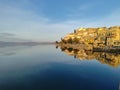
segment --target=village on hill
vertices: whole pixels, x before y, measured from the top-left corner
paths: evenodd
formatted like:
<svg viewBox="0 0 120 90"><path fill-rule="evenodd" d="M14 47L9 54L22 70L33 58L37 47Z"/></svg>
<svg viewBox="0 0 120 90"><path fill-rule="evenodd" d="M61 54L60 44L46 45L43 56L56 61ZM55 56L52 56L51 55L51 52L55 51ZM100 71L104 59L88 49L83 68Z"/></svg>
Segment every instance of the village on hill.
<svg viewBox="0 0 120 90"><path fill-rule="evenodd" d="M117 49L117 51L120 46L120 26L114 26L112 27L108 27L110 28L105 27L93 28L81 28L75 29L73 33L71 33L67 34L63 39L62 37L60 42L57 42L58 44L63 45L67 47L72 47L73 49L73 47L77 49L81 47L81 46L88 50L93 50L93 47L95 51L97 48L97 50L101 49L102 50L107 48L107 50L113 50L113 51ZM77 46L77 47L75 46L76 44Z"/></svg>
<svg viewBox="0 0 120 90"><path fill-rule="evenodd" d="M94 45L92 46L97 47L112 46L120 46L120 26L115 26L108 28L104 27L96 28L79 28L73 31L75 32L67 34L63 39L61 39L62 44L63 43L71 43L69 44L78 43L88 45Z"/></svg>

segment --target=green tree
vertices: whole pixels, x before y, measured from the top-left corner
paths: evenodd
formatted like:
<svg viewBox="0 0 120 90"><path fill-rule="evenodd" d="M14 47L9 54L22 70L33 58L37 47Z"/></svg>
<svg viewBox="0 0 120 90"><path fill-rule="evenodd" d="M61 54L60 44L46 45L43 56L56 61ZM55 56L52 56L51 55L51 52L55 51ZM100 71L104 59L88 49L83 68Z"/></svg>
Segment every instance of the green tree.
<svg viewBox="0 0 120 90"><path fill-rule="evenodd" d="M76 29L74 29L74 33L76 33Z"/></svg>

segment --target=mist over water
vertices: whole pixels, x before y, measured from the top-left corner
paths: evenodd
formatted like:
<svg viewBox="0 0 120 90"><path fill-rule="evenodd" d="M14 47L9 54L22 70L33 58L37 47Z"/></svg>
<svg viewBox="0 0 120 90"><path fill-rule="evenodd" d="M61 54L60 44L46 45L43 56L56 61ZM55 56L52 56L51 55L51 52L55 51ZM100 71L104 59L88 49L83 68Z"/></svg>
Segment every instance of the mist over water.
<svg viewBox="0 0 120 90"><path fill-rule="evenodd" d="M94 90L118 90L120 81L120 66L114 67L104 62L105 63L103 63L96 59L99 59L97 58L93 58L90 60L86 58L83 60L79 58L77 54L76 53L76 58L74 58L74 55L69 55L69 50L67 53L59 48L57 50L55 45L53 44L47 45L43 45L39 44L41 45L18 45L14 46L0 47L0 90L89 90L87 89ZM91 54L94 55L98 55L99 57L98 53L96 54Z"/></svg>

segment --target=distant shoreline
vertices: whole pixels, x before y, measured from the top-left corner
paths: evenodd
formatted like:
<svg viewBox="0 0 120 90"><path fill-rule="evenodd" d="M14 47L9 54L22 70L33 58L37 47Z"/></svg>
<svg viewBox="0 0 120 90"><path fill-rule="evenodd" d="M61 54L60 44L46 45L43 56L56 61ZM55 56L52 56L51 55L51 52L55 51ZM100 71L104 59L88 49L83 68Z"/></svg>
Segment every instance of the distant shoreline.
<svg viewBox="0 0 120 90"><path fill-rule="evenodd" d="M6 47L19 46L31 46L44 45L54 45L56 43L54 42L31 42L33 41L29 42L25 41L27 42L10 42L4 41L0 41L0 48Z"/></svg>

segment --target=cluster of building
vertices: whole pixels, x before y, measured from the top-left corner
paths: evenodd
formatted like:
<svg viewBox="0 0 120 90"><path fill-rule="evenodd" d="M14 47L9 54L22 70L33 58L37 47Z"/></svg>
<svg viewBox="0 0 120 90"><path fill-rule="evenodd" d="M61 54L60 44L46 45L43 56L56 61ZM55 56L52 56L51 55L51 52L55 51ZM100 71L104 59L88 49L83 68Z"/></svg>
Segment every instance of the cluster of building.
<svg viewBox="0 0 120 90"><path fill-rule="evenodd" d="M112 26L114 27L106 28L108 27L93 28L79 28L73 31L75 32L71 33L70 33L66 35L62 40L61 38L61 42L68 43L79 43L89 45L91 44L92 45L95 47L99 47L110 46L120 46L120 26Z"/></svg>

